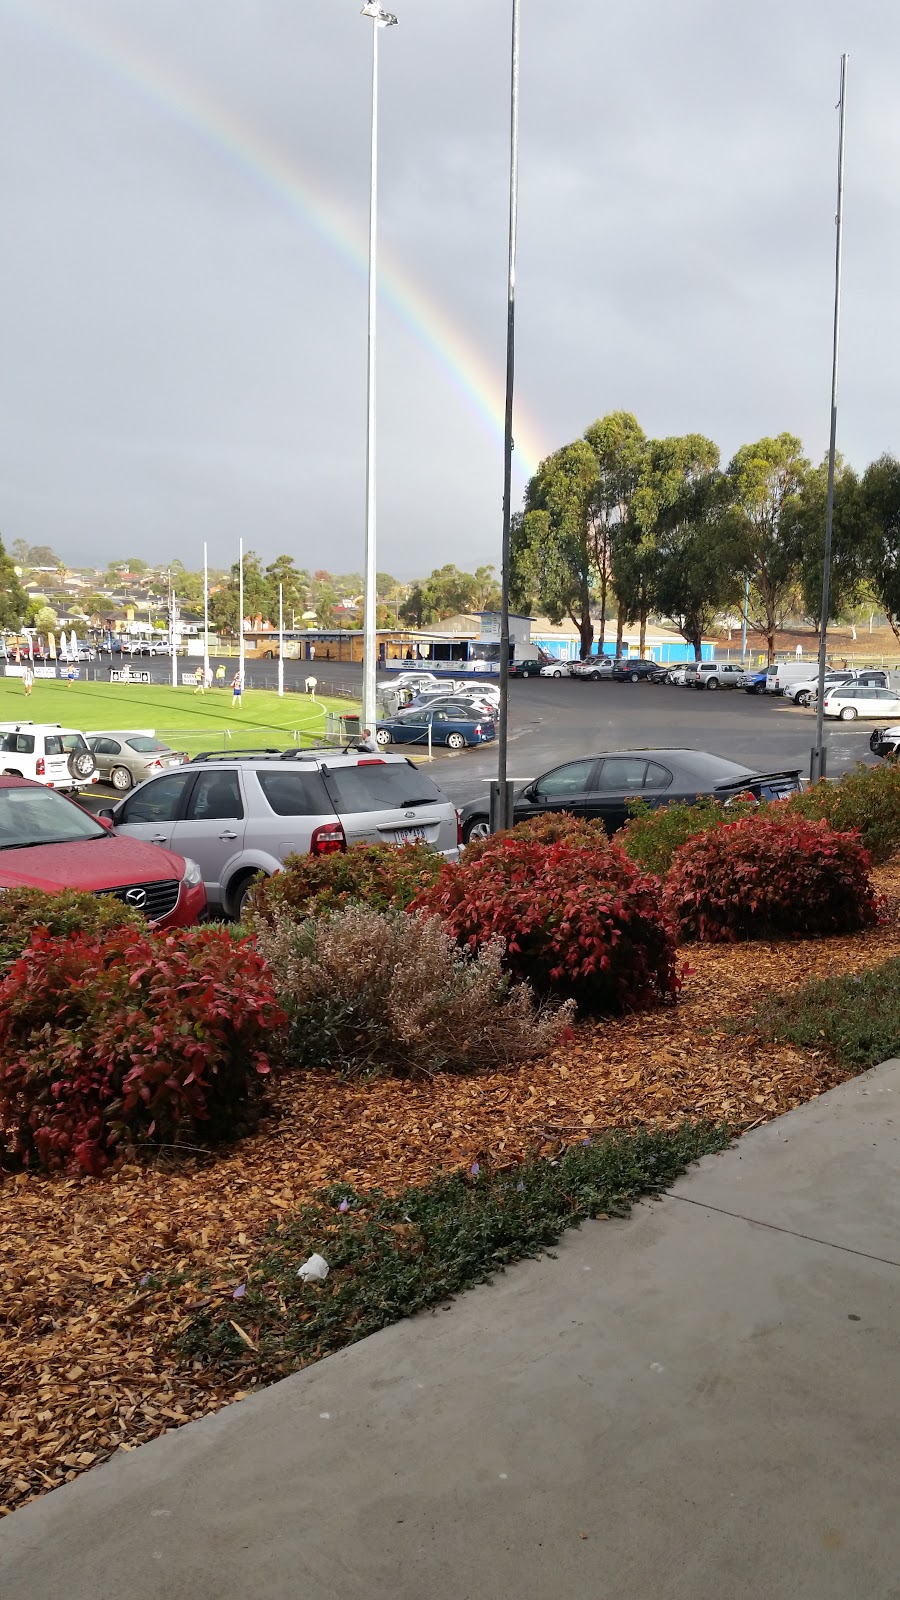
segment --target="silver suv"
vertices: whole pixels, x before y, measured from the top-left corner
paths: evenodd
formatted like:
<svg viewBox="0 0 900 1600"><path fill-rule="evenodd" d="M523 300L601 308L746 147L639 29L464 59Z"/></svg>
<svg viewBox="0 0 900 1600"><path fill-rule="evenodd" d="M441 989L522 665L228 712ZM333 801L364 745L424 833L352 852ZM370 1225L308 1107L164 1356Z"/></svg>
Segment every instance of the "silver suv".
<svg viewBox="0 0 900 1600"><path fill-rule="evenodd" d="M199 863L211 908L239 918L255 879L281 871L286 856L296 853L328 854L358 843L398 844L419 839L452 860L459 855L459 820L456 810L427 775L406 757L316 750L199 756L185 766L148 779L113 809L98 813L113 822L116 831L168 848Z"/></svg>

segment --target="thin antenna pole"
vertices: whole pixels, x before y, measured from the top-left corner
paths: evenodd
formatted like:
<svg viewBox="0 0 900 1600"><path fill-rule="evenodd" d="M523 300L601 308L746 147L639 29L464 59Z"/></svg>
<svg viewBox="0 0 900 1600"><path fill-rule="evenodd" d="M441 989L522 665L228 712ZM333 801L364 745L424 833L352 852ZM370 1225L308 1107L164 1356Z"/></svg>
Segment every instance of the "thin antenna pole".
<svg viewBox="0 0 900 1600"><path fill-rule="evenodd" d="M511 491L512 480L514 382L515 366L515 310L518 180L519 56L520 0L513 0L512 10L510 156L508 280L507 347L504 449L504 474L501 573L500 687L498 757L498 788L495 825L502 829L512 825L514 813L507 787L508 771L508 703L510 624L509 614L510 596Z"/></svg>
<svg viewBox="0 0 900 1600"><path fill-rule="evenodd" d="M826 776L826 748L824 740L824 684L826 667L827 628L830 606L830 573L832 544L838 389L840 314L842 275L842 251L846 93L849 56L846 52L841 56L839 115L838 170L835 259L835 281L830 434L823 569L822 611L820 625L816 722L816 742L811 754L810 781L818 781Z"/></svg>
<svg viewBox="0 0 900 1600"><path fill-rule="evenodd" d="M244 681L245 663L244 610L243 556L243 537L239 542L239 668L242 686Z"/></svg>
<svg viewBox="0 0 900 1600"><path fill-rule="evenodd" d="M283 698L284 692L284 626L283 603L283 586L280 582L279 587L279 646L278 669L278 696Z"/></svg>
<svg viewBox="0 0 900 1600"><path fill-rule="evenodd" d="M208 577L208 553L207 542L204 540L204 671L205 679L209 674L209 600Z"/></svg>

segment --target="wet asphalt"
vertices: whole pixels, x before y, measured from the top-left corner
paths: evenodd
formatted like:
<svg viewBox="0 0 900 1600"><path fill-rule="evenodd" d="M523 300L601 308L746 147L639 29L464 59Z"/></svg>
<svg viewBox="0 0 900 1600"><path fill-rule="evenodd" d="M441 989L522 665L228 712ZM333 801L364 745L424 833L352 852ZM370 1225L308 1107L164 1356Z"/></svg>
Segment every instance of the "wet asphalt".
<svg viewBox="0 0 900 1600"><path fill-rule="evenodd" d="M780 698L748 695L740 690L703 691L643 683L537 678L510 682L509 777L524 783L566 760L607 751L684 747L718 754L758 770L797 768L807 777L816 716ZM458 753L435 751L430 770L436 782L454 803L460 806L484 794L497 770L497 746L495 742ZM829 777L838 777L861 761L872 761L867 744L872 723L859 721L851 725L826 723ZM356 665L317 661L313 663L285 662L285 682L288 689L300 688L307 673L315 672L320 692L360 693L361 669ZM272 662L248 662L247 676L250 687L276 687L275 667ZM162 681L168 681L168 661L141 663ZM412 746L393 746L393 751L420 755Z"/></svg>

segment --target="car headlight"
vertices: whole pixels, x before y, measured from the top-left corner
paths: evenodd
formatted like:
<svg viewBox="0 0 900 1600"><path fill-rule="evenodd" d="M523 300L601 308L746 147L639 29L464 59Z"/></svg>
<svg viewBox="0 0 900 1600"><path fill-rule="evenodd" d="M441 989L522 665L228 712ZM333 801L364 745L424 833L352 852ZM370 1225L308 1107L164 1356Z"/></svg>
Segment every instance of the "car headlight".
<svg viewBox="0 0 900 1600"><path fill-rule="evenodd" d="M202 874L199 866L193 859L185 858L184 863L184 869L182 881L189 886L195 886L202 882Z"/></svg>

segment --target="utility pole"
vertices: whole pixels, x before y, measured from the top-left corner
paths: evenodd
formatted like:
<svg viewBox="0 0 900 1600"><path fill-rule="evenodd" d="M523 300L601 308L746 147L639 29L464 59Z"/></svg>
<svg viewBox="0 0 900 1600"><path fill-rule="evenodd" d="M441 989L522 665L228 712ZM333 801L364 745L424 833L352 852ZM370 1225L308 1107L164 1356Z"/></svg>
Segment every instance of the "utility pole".
<svg viewBox="0 0 900 1600"><path fill-rule="evenodd" d="M819 647L817 700L816 705L816 742L811 752L810 781L815 782L826 777L827 751L824 734L824 709L828 619L830 606L830 575L832 540L838 392L839 342L842 269L842 244L846 99L846 85L849 56L845 53L841 58L840 78L838 164L835 259L835 279L830 434L823 571L822 611Z"/></svg>
<svg viewBox="0 0 900 1600"><path fill-rule="evenodd" d="M510 568L512 460L514 447L513 420L515 358L515 311L518 175L519 73L519 44L520 0L512 0L509 217L506 386L504 444L504 476L501 567L500 688L498 745L498 777L496 785L491 785L491 830L496 831L511 827L514 819L514 803L512 787L508 779L508 698L510 635Z"/></svg>

